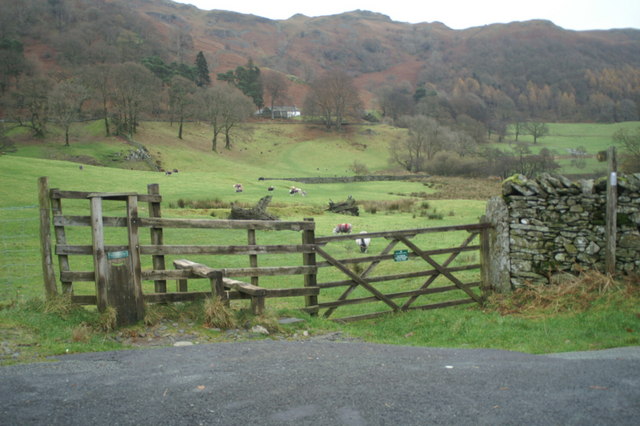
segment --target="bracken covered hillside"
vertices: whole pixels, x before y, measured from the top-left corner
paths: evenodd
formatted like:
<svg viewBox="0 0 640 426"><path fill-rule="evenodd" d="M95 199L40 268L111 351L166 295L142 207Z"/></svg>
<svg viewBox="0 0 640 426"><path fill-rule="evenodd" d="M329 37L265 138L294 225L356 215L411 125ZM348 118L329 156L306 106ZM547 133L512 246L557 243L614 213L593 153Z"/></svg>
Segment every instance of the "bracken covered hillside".
<svg viewBox="0 0 640 426"><path fill-rule="evenodd" d="M297 15L283 21L224 11L207 11L165 0L1 0L0 36L6 48L8 40L19 40L24 46L25 55L40 67L64 73L75 67L101 62L136 61L156 55L166 62L193 64L197 52L202 51L207 59L212 76L245 64L250 58L258 67L280 72L296 83L289 92L290 102L302 106L307 84L327 70L342 69L354 77L367 107L376 108L376 97L383 87L407 87L413 94L418 89L421 96L437 96L440 102L468 104L466 113L475 119L486 120L477 109L489 108L497 116L508 110L552 120L583 120L616 121L637 119L640 100L640 30L567 31L546 20L498 24L455 31L440 23L411 24L391 21L387 16L365 10L315 18ZM3 82L5 87L10 65L5 64Z"/></svg>

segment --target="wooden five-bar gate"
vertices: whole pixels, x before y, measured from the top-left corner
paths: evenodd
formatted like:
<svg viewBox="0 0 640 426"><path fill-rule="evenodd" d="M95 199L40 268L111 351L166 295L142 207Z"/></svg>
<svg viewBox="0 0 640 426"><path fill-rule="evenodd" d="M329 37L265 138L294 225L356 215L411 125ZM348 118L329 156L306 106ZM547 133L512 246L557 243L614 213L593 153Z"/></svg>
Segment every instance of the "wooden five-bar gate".
<svg viewBox="0 0 640 426"><path fill-rule="evenodd" d="M482 266L488 249L490 225L483 223L477 224L328 236L315 236L316 224L311 218L300 221L270 221L161 218L161 198L157 184L149 185L147 194L49 190L47 178L39 178L42 257L45 289L49 296L58 292L52 252L57 256L62 293L71 294L72 301L83 304L95 304L101 312L108 306L117 307L119 324L130 324L143 318L145 303L163 303L194 300L214 296L226 301L248 299L255 314L263 313L267 298L304 297L304 306L298 306L309 313L341 321L355 320L414 309L431 309L468 303L482 303L482 291L488 284ZM90 214L64 214L62 202L66 200L86 200ZM78 239L78 229L91 229L91 243L71 244L69 234ZM444 232L464 237L453 247L441 247ZM368 253L361 253L352 241L363 236L372 240ZM244 242L231 244L225 236L233 231L245 233ZM126 235L116 236L107 229L126 229ZM167 280L176 280L176 291L169 291ZM139 202L146 206L148 217L141 217ZM103 213L120 210L125 214L110 216ZM224 238L219 234L207 236L209 232L224 232ZM445 293L453 294L453 298L443 299ZM217 238L225 244L212 244ZM79 266L72 268L72 257ZM108 244L113 237L119 241ZM173 242L168 243L169 231ZM338 317L337 310L346 314Z"/></svg>

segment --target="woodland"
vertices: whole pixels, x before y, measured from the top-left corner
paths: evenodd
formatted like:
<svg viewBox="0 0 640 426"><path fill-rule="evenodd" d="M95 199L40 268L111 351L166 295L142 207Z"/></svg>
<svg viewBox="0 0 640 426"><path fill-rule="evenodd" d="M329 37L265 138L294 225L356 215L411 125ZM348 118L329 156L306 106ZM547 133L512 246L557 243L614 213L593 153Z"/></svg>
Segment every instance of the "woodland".
<svg viewBox="0 0 640 426"><path fill-rule="evenodd" d="M345 122L384 122L408 129L416 144L436 133L449 135L439 145L446 144L463 157L491 138L503 139L509 126L523 132L543 138L545 122L609 122L638 121L640 101L640 30L567 31L548 21L539 20L453 30L440 23L407 24L393 21L384 15L361 10L325 17L294 16L280 21L225 11L207 11L166 0L0 0L0 113L4 150L11 149L5 135L15 125L30 129L34 137L46 137L47 126L53 124L65 128L67 145L71 124L80 120L103 119L106 134L133 136L142 120L174 120L180 123L179 138L184 120L199 120L212 125L212 151L218 151L218 137L224 138L224 147L230 150L234 129L258 111L270 119L276 106L295 106L302 109L305 119L323 122L328 130L340 131ZM420 171L423 160L412 155L395 159L409 171ZM437 145L415 154L432 161Z"/></svg>

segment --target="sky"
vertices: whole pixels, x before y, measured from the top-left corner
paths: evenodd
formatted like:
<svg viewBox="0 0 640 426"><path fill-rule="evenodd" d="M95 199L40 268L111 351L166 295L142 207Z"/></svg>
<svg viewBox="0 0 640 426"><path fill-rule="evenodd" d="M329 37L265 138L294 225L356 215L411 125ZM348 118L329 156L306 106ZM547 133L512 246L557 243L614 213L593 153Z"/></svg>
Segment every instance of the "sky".
<svg viewBox="0 0 640 426"><path fill-rule="evenodd" d="M275 20L285 20L298 13L311 17L339 14L359 9L381 13L390 17L393 21L413 23L431 22L440 22L453 29L463 29L497 23L505 23L538 19L548 20L567 30L590 30L597 29L630 28L640 29L640 0L540 0L536 1L508 0L431 0L311 0L273 0L173 0L179 3L189 3L203 10L225 10L254 15Z"/></svg>

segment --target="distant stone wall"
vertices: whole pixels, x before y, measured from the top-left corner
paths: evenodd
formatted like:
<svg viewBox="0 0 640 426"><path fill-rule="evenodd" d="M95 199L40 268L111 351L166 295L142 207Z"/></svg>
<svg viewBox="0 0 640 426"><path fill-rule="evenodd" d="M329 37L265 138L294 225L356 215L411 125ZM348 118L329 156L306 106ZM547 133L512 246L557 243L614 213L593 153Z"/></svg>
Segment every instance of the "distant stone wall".
<svg viewBox="0 0 640 426"><path fill-rule="evenodd" d="M494 225L495 233L491 242L490 276L496 290L506 291L528 284L547 284L554 273L561 271L574 271L578 268L605 270L606 179L572 181L562 176L545 174L535 179L529 179L521 175L512 177L503 182L502 196L491 199L487 205L487 220ZM617 228L616 271L640 275L640 174L618 175L617 184L618 199L617 212Z"/></svg>
<svg viewBox="0 0 640 426"><path fill-rule="evenodd" d="M422 174L414 174L410 175L366 175L346 176L324 177L301 177L279 178L275 178L261 177L260 180L278 180L293 181L303 183L315 184L336 183L366 182L375 181L399 181L428 178L430 175Z"/></svg>

